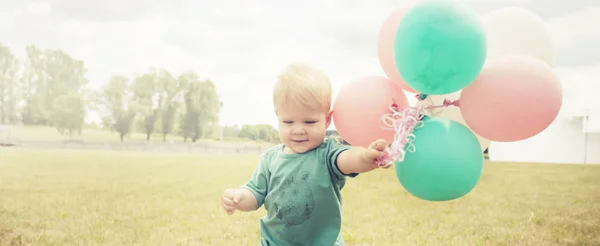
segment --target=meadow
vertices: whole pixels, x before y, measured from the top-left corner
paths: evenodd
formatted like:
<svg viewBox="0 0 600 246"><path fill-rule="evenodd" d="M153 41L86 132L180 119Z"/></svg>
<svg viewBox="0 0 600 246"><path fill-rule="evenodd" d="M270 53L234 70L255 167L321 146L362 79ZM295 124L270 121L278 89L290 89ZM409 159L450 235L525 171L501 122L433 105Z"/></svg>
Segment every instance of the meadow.
<svg viewBox="0 0 600 246"><path fill-rule="evenodd" d="M32 149L13 147L0 149L0 245L258 245L259 233L258 219L266 213L263 209L254 212L226 215L220 206L221 194L225 188L235 187L248 180L259 155L216 155L179 153L52 149ZM462 198L447 202L428 202L413 197L403 189L396 178L393 168L364 174L350 180L343 191L344 199L343 234L348 245L600 245L600 165L563 165L512 163L486 163L482 179L474 191Z"/></svg>

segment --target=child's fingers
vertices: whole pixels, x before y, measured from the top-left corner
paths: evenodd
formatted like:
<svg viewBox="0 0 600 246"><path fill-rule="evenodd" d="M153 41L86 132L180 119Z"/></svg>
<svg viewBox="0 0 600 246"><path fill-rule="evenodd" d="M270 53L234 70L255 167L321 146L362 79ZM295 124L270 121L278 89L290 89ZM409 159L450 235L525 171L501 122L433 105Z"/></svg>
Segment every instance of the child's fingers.
<svg viewBox="0 0 600 246"><path fill-rule="evenodd" d="M231 206L223 205L223 207L226 213L230 215L234 213L235 212L235 208Z"/></svg>
<svg viewBox="0 0 600 246"><path fill-rule="evenodd" d="M382 151L386 149L387 145L387 143L386 141L382 139L377 139L379 140L374 141L369 147L373 149L378 151Z"/></svg>
<svg viewBox="0 0 600 246"><path fill-rule="evenodd" d="M380 151L384 151L387 147L387 142L385 140L381 139L380 138L377 142L376 147L375 149Z"/></svg>
<svg viewBox="0 0 600 246"><path fill-rule="evenodd" d="M235 191L233 197L233 199L232 199L235 204L238 204L240 202L242 193L238 191Z"/></svg>
<svg viewBox="0 0 600 246"><path fill-rule="evenodd" d="M234 213L236 209L235 205L232 199L231 199L227 197L223 197L222 202L223 209L224 209L226 213L230 215Z"/></svg>
<svg viewBox="0 0 600 246"><path fill-rule="evenodd" d="M227 189L223 194L224 197L230 198L235 204L239 203L242 198L243 193L236 189Z"/></svg>
<svg viewBox="0 0 600 246"><path fill-rule="evenodd" d="M235 193L235 189L226 189L223 194L224 197L229 197L229 198L233 197L233 196Z"/></svg>
<svg viewBox="0 0 600 246"><path fill-rule="evenodd" d="M382 157L384 154L384 152L373 149L369 149L367 150L368 156L372 159L376 159Z"/></svg>
<svg viewBox="0 0 600 246"><path fill-rule="evenodd" d="M239 203L239 197L237 198L235 196L240 196L235 193L240 193L233 189L228 189L224 191L222 199L222 206L226 213L230 215L234 213L236 209L236 206L237 202L233 202L235 198Z"/></svg>
<svg viewBox="0 0 600 246"><path fill-rule="evenodd" d="M231 206L235 206L235 204L233 200L228 197L223 197L222 201L224 205Z"/></svg>
<svg viewBox="0 0 600 246"><path fill-rule="evenodd" d="M375 141L371 143L368 147L368 149L375 149L376 146L378 141Z"/></svg>

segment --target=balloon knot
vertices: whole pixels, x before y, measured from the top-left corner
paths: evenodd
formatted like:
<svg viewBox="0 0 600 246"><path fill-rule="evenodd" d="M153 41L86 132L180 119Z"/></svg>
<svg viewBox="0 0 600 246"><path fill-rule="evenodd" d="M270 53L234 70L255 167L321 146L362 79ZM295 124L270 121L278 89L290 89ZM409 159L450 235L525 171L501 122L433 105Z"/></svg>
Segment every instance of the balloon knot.
<svg viewBox="0 0 600 246"><path fill-rule="evenodd" d="M422 93L418 93L420 94L416 94L415 97L420 101L425 100L428 96L429 95Z"/></svg>
<svg viewBox="0 0 600 246"><path fill-rule="evenodd" d="M452 101L448 99L444 99L443 104L443 106L447 107L450 106L454 106L459 107L459 100Z"/></svg>

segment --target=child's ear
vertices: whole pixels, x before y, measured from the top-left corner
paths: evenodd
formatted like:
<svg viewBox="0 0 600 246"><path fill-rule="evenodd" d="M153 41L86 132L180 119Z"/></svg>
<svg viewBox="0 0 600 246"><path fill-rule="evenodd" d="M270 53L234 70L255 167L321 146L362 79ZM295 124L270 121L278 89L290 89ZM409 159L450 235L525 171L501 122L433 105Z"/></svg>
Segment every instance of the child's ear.
<svg viewBox="0 0 600 246"><path fill-rule="evenodd" d="M330 125L332 121L332 117L333 111L331 110L327 113L326 118L326 127L327 129Z"/></svg>

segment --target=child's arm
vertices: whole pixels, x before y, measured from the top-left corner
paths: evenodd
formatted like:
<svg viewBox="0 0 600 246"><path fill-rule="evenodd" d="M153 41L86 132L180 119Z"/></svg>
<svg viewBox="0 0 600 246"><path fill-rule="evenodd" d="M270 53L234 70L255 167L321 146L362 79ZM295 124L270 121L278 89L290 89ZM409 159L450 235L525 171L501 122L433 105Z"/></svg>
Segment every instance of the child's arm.
<svg viewBox="0 0 600 246"><path fill-rule="evenodd" d="M256 210L262 206L267 193L267 186L270 176L268 165L270 161L270 152L262 156L260 162L256 167L249 182L236 189L226 189L223 194L222 201L223 209L229 214L233 214L236 210L245 211L247 212Z"/></svg>
<svg viewBox="0 0 600 246"><path fill-rule="evenodd" d="M340 171L344 174L357 173L361 173L370 171L377 168L376 159L382 156L387 145L385 140L379 139L371 144L368 148L366 148L355 146L349 149L340 153L337 159L337 165Z"/></svg>

